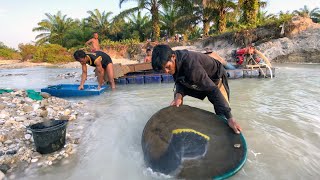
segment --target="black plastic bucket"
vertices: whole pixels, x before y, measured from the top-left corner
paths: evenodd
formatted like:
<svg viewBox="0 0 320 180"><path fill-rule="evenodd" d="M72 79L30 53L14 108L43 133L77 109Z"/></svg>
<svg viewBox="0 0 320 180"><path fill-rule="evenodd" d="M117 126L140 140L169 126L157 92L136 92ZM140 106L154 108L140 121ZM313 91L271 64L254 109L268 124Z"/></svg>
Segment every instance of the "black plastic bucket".
<svg viewBox="0 0 320 180"><path fill-rule="evenodd" d="M34 124L28 127L29 130L32 131L34 142L36 147L36 151L42 154L45 154L54 152L64 147L65 143L66 133L66 128L68 120L52 120L50 121Z"/></svg>

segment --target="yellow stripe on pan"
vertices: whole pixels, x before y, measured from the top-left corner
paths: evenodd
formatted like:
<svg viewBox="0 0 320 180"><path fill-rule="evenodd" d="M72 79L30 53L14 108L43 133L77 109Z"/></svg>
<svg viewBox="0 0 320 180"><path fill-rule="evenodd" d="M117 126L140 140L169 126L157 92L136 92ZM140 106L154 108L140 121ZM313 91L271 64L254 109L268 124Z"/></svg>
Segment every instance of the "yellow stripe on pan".
<svg viewBox="0 0 320 180"><path fill-rule="evenodd" d="M191 132L199 135L203 137L207 140L209 141L210 139L210 137L200 132L196 131L192 129L176 129L172 131L173 134L177 134L185 132Z"/></svg>

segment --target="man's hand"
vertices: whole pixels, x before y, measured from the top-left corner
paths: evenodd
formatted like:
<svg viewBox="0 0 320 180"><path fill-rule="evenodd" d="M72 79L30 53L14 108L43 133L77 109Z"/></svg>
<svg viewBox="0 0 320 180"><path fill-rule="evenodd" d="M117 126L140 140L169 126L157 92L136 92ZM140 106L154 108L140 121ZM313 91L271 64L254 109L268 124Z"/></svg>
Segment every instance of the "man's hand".
<svg viewBox="0 0 320 180"><path fill-rule="evenodd" d="M170 105L173 106L180 107L178 106L182 105L183 101L183 98L181 94L179 93L178 92L175 96L175 98L171 103Z"/></svg>
<svg viewBox="0 0 320 180"><path fill-rule="evenodd" d="M84 89L83 85L80 85L78 88L78 90L83 90Z"/></svg>
<svg viewBox="0 0 320 180"><path fill-rule="evenodd" d="M240 130L241 132L242 130L240 126L235 120L234 118L229 118L228 121L228 125L233 129L236 134L240 134Z"/></svg>

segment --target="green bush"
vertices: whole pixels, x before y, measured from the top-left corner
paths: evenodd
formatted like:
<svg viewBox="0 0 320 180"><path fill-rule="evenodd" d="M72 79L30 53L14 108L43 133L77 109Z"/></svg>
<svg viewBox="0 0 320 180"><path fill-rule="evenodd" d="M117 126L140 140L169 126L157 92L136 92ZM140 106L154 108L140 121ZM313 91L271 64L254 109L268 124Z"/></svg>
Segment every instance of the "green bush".
<svg viewBox="0 0 320 180"><path fill-rule="evenodd" d="M127 53L129 54L130 58L131 59L132 59L137 55L142 53L141 49L143 48L141 46L139 40L133 39L128 39L126 40L121 41L127 48Z"/></svg>
<svg viewBox="0 0 320 180"><path fill-rule="evenodd" d="M19 53L11 49L4 49L0 48L0 59L5 59L9 60L16 59L21 59L21 57Z"/></svg>
<svg viewBox="0 0 320 180"><path fill-rule="evenodd" d="M22 57L23 62L25 60L32 59L33 55L36 53L37 49L37 47L33 45L29 44L19 44L19 47L18 45L20 52L20 53Z"/></svg>
<svg viewBox="0 0 320 180"><path fill-rule="evenodd" d="M44 45L37 47L37 49L34 55L33 56L33 61L35 62L39 62L58 63L62 63L74 61L70 53L68 53L67 49L62 47L62 46L55 44L47 44L45 45Z"/></svg>
<svg viewBox="0 0 320 180"><path fill-rule="evenodd" d="M105 40L101 42L101 47L107 49L112 49L117 51L118 52L123 51L121 50L126 50L130 57L130 58L134 58L137 55L141 53L141 46L139 40L135 39L127 39L119 41L112 41L108 39Z"/></svg>
<svg viewBox="0 0 320 180"><path fill-rule="evenodd" d="M0 49L0 57L1 57L5 59L11 59L11 57L12 51L11 51L8 49Z"/></svg>

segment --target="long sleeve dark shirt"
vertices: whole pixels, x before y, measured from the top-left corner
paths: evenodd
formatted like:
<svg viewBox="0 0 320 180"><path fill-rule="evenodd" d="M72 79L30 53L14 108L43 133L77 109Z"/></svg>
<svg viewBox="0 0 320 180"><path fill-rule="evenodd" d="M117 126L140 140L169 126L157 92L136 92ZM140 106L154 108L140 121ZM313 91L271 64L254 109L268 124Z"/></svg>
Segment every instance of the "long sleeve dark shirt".
<svg viewBox="0 0 320 180"><path fill-rule="evenodd" d="M176 71L173 76L176 83L176 93L180 93L182 96L189 95L203 100L206 96L207 97L211 96L213 104L217 113L222 112L224 116L228 119L232 117L231 110L228 103L225 99L217 86L222 78L229 98L229 90L226 78L226 72L222 64L218 61L205 54L184 50L175 50L176 58Z"/></svg>

